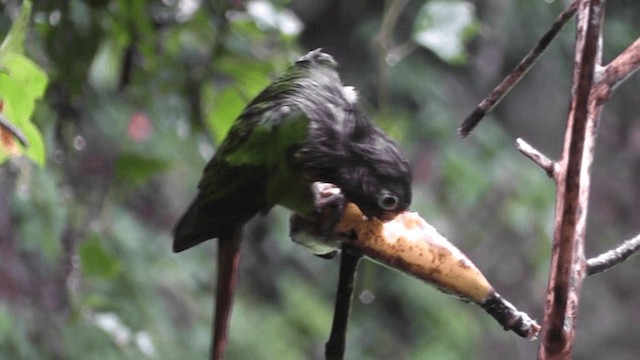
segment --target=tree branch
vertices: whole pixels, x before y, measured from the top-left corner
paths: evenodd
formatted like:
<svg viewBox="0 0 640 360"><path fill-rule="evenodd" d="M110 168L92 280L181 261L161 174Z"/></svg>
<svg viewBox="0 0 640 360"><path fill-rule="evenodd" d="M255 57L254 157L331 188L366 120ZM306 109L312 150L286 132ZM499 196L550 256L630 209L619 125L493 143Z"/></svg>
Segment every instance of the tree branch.
<svg viewBox="0 0 640 360"><path fill-rule="evenodd" d="M557 165L556 162L549 159L544 155L530 145L525 141L520 138L516 139L516 146L519 151L545 170L545 171L550 178L555 179L556 177L556 169Z"/></svg>
<svg viewBox="0 0 640 360"><path fill-rule="evenodd" d="M596 86L594 90L596 99L598 103L602 103L610 97L614 89L627 78L640 68L640 38L639 38L627 48L617 57L601 70Z"/></svg>
<svg viewBox="0 0 640 360"><path fill-rule="evenodd" d="M506 78L489 93L466 118L458 129L459 134L464 138L471 132L484 117L488 113L501 101L504 97L524 76L535 63L564 26L568 20L572 18L576 11L578 1L574 0L558 17L551 26L551 27L538 42L525 56Z"/></svg>
<svg viewBox="0 0 640 360"><path fill-rule="evenodd" d="M618 247L591 259L587 260L587 277L605 271L614 266L624 261L632 255L640 250L640 234L635 236L635 237L625 241Z"/></svg>
<svg viewBox="0 0 640 360"><path fill-rule="evenodd" d="M606 82L610 87L614 88L632 74L640 68L640 38L639 38L619 55L619 56L606 66L603 74L599 82Z"/></svg>
<svg viewBox="0 0 640 360"><path fill-rule="evenodd" d="M595 106L591 94L594 83L594 72L599 59L599 39L604 8L601 0L583 0L579 4L577 14L576 53L572 84L572 98L565 136L563 154L557 174L557 193L553 248L541 340L538 356L539 360L562 359L570 358L574 340L580 291L585 272L584 242L590 182L590 170L593 159L596 130L599 118L601 106Z"/></svg>

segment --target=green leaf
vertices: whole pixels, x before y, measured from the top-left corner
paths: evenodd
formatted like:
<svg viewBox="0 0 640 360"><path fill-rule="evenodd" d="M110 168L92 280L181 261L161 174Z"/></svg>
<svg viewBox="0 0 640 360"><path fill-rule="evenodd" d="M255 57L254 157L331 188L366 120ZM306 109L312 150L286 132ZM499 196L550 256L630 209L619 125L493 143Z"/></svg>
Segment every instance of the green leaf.
<svg viewBox="0 0 640 360"><path fill-rule="evenodd" d="M79 254L83 275L101 278L113 278L120 270L120 264L117 258L111 254L104 248L98 235L94 234L80 246Z"/></svg>
<svg viewBox="0 0 640 360"><path fill-rule="evenodd" d="M133 186L138 186L143 184L148 181L152 177L163 171L169 167L169 163L167 161L135 153L123 153L117 158L115 169L115 176L119 181L128 182Z"/></svg>
<svg viewBox="0 0 640 360"><path fill-rule="evenodd" d="M246 102L253 98L262 90L270 84L270 76L273 70L269 63L262 61L248 60L240 61L236 58L231 57L227 57L219 60L216 64L216 68L221 72L233 79L234 85L242 95L246 97Z"/></svg>
<svg viewBox="0 0 640 360"><path fill-rule="evenodd" d="M421 9L414 24L413 39L420 45L432 51L440 58L444 61L454 64L464 63L466 59L465 43L477 33L477 21L475 15L475 7L472 3L465 1L446 1L442 0L426 2Z"/></svg>
<svg viewBox="0 0 640 360"><path fill-rule="evenodd" d="M5 118L20 131L25 135L28 145L26 149L16 143L12 137L3 136L4 140L0 147L0 164L11 155L24 154L38 164L43 166L45 159L45 150L42 136L39 130L30 122L35 106L35 101L42 97L47 86L48 78L45 72L35 63L22 54L24 49L24 40L29 18L31 2L25 1L20 15L11 28L0 48L0 67L4 71L0 71L0 100L2 104L0 110Z"/></svg>
<svg viewBox="0 0 640 360"><path fill-rule="evenodd" d="M218 71L228 76L231 80L232 84L219 90L214 89L212 86L204 86L202 92L203 101L208 127L215 137L216 143L220 143L224 138L237 117L238 117L247 103L269 85L270 81L271 66L263 62L251 61L239 61L235 58L226 58L220 60L216 65Z"/></svg>
<svg viewBox="0 0 640 360"><path fill-rule="evenodd" d="M5 61L3 57L9 54L22 54L24 50L24 42L29 22L32 5L30 0L24 0L21 11L17 19L13 24L4 40L0 46L0 65Z"/></svg>
<svg viewBox="0 0 640 360"><path fill-rule="evenodd" d="M123 38L118 39L107 39L102 41L97 51L89 70L88 79L89 83L96 89L103 91L115 91L119 84L122 68L124 54L127 43Z"/></svg>
<svg viewBox="0 0 640 360"><path fill-rule="evenodd" d="M43 96L48 80L46 73L36 64L26 57L19 54L9 54L5 57L5 61L2 65L7 69L7 73L0 73L0 98L3 102L3 114L13 125L24 133L29 146L23 150L24 154L38 164L43 166L45 159L45 150L42 136L39 130L30 122L35 106L35 101ZM4 148L0 147L0 161L6 158L9 154Z"/></svg>
<svg viewBox="0 0 640 360"><path fill-rule="evenodd" d="M214 135L217 144L222 142L235 120L241 112L246 103L245 99L241 95L237 89L233 87L228 87L221 91L216 93L212 86L204 86L202 92L203 102L205 107L204 111L206 115L206 122L210 130Z"/></svg>

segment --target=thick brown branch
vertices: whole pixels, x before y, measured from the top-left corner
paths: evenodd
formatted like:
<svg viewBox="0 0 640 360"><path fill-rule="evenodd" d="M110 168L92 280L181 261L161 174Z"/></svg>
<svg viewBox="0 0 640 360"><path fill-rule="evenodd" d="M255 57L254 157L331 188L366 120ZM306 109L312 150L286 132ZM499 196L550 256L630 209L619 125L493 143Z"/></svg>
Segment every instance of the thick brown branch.
<svg viewBox="0 0 640 360"><path fill-rule="evenodd" d="M538 42L525 56L516 66L509 75L486 96L463 122L457 131L463 138L469 135L469 134L484 117L488 113L501 101L504 97L523 77L535 63L564 26L568 20L572 18L576 11L578 1L574 0L558 17L547 31Z"/></svg>
<svg viewBox="0 0 640 360"><path fill-rule="evenodd" d="M556 175L556 162L551 160L530 145L525 141L520 138L516 139L516 146L519 151L542 168L547 174L550 178L555 179Z"/></svg>
<svg viewBox="0 0 640 360"><path fill-rule="evenodd" d="M591 259L587 260L587 276L593 275L605 271L614 266L624 261L632 255L640 250L640 233L633 238L625 241L618 247Z"/></svg>
<svg viewBox="0 0 640 360"><path fill-rule="evenodd" d="M566 133L562 159L559 166L557 179L558 183L553 247L545 311L539 356L539 360L562 359L570 358L574 340L580 291L585 270L584 247L590 180L590 169L593 159L596 125L599 116L589 110L595 108L590 101L595 69L599 59L599 40L603 11L602 0L583 0L579 3L576 40L576 53L572 84L572 98Z"/></svg>

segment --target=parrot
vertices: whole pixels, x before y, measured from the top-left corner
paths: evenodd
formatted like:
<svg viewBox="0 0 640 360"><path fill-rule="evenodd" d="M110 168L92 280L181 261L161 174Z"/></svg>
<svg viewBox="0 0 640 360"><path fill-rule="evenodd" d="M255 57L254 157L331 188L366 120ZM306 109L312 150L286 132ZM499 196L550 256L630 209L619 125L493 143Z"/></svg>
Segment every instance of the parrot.
<svg viewBox="0 0 640 360"><path fill-rule="evenodd" d="M268 86L249 103L232 125L227 135L204 168L195 198L174 227L173 252L180 252L210 239L218 238L218 264L216 306L212 358L219 359L223 353L237 275L240 244L244 225L257 214L266 214L276 205L280 205L303 217L312 217L317 214L326 198L315 193L313 183L320 182L333 184L341 190L340 199L328 198L341 206L345 200L356 204L366 217L375 217L383 221L389 220L408 208L411 202L411 169L408 161L395 142L380 129L363 113L358 104L358 95L354 87L344 86L338 72L338 65L331 55L316 49L299 58L285 73Z"/></svg>

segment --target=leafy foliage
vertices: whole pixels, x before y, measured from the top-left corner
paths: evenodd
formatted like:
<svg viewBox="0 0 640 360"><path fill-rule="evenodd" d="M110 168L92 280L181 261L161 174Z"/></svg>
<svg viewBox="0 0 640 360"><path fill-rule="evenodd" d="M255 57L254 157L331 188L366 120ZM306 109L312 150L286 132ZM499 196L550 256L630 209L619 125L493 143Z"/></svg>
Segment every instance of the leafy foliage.
<svg viewBox="0 0 640 360"><path fill-rule="evenodd" d="M414 27L414 32L413 36L416 42L422 46L431 50L439 57L443 60L452 63L463 63L466 59L466 43L477 31L477 21L475 20L474 7L472 3L464 1L430 1L425 3L418 14Z"/></svg>

